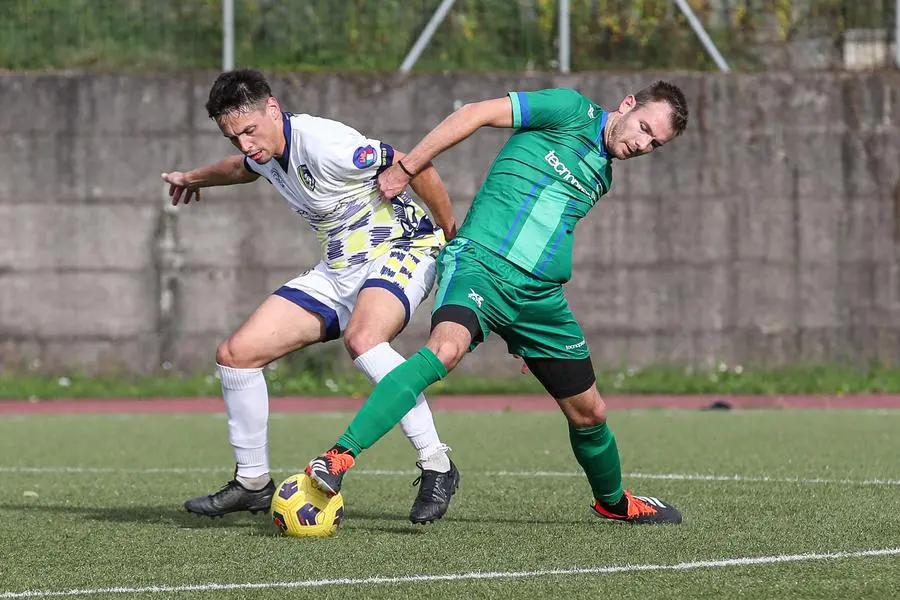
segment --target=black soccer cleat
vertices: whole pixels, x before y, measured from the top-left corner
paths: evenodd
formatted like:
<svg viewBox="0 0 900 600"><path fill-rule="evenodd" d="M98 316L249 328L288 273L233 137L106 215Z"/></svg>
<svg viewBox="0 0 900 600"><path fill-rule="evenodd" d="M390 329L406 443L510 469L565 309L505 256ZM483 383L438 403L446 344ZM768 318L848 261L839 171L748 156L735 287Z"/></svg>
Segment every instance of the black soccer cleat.
<svg viewBox="0 0 900 600"><path fill-rule="evenodd" d="M625 497L626 503L624 509L620 510L596 501L592 508L592 513L606 521L635 524L650 524L654 525L669 524L680 524L682 520L682 515L675 507L655 497L643 496L634 496L629 492L625 490Z"/></svg>
<svg viewBox="0 0 900 600"><path fill-rule="evenodd" d="M308 462L304 472L311 478L316 487L330 497L334 496L340 493L343 477L347 470L353 467L355 463L354 457L348 452L342 452L334 448Z"/></svg>
<svg viewBox="0 0 900 600"><path fill-rule="evenodd" d="M409 519L413 524L424 524L433 522L442 518L448 509L452 496L459 487L460 475L456 466L451 459L450 464L450 470L446 472L422 469L421 463L417 462L417 466L421 471L420 476L414 480L413 485L419 485L419 490L410 512Z"/></svg>
<svg viewBox="0 0 900 600"><path fill-rule="evenodd" d="M269 511L275 491L275 484L271 479L266 486L259 490L249 490L242 485L234 478L227 483L218 491L212 495L194 497L184 503L185 509L194 514L211 517L219 517L232 512L248 511L254 514Z"/></svg>

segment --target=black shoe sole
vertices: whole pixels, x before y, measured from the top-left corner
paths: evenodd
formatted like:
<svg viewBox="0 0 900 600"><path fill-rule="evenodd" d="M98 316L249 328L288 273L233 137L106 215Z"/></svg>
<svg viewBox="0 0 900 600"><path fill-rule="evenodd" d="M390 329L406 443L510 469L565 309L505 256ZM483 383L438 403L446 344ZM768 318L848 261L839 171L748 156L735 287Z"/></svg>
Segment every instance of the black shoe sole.
<svg viewBox="0 0 900 600"><path fill-rule="evenodd" d="M641 521L621 519L613 519L602 515L596 511L593 507L589 507L591 514L597 519L604 522L633 526L673 526L682 524L682 520L680 516L678 521L669 521L659 522Z"/></svg>
<svg viewBox="0 0 900 600"><path fill-rule="evenodd" d="M340 489L335 491L325 482L318 477L315 473L316 472L306 473L315 488L330 498L335 496L340 493Z"/></svg>
<svg viewBox="0 0 900 600"><path fill-rule="evenodd" d="M211 513L198 512L185 508L186 512L200 517L215 518L221 518L228 514L231 514L239 512L248 512L254 515L261 513L268 513L270 509L238 509L231 511Z"/></svg>
<svg viewBox="0 0 900 600"><path fill-rule="evenodd" d="M269 512L269 509L238 509L227 511L211 513L209 512L198 512L186 508L185 510L189 513L203 517L222 517L228 514L243 512L248 512L255 515L261 513L265 513Z"/></svg>

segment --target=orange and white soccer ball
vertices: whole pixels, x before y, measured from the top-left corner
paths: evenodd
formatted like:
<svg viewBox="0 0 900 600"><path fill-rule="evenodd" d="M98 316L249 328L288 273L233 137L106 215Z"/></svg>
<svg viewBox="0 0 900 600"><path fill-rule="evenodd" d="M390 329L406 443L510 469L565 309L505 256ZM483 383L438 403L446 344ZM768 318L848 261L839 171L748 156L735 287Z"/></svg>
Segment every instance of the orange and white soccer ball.
<svg viewBox="0 0 900 600"><path fill-rule="evenodd" d="M271 513L275 526L283 535L295 537L329 537L337 531L343 516L344 504L341 494L330 497L315 487L308 476L302 473L290 476L278 486L271 507Z"/></svg>

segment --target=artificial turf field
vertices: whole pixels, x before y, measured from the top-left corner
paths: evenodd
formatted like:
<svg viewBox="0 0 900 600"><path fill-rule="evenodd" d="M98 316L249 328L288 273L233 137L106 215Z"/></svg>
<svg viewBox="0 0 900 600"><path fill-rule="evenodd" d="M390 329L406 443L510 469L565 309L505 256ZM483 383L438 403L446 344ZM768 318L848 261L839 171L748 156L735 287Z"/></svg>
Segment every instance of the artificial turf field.
<svg viewBox="0 0 900 600"><path fill-rule="evenodd" d="M0 423L0 598L46 597L219 599L320 598L679 598L895 598L900 596L900 411L676 411L614 411L610 420L619 442L626 484L633 492L666 498L685 512L684 525L657 528L625 526L597 521L588 513L589 489L571 453L563 417L555 412L436 413L438 427L462 473L461 487L445 519L431 526L412 526L406 519L414 493L414 452L396 430L362 457L344 481L346 517L335 537L324 540L277 538L268 517L244 515L206 521L181 511L186 497L212 491L231 477L232 461L222 414L6 415ZM348 414L272 414L270 451L277 478L300 470L307 460L331 444L349 420Z"/></svg>

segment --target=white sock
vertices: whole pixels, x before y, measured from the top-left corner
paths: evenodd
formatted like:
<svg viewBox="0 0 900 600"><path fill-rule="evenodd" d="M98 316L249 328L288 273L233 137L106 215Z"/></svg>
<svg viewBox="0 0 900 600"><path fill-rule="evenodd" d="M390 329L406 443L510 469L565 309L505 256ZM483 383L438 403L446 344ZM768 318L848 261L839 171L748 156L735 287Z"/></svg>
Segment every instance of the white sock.
<svg viewBox="0 0 900 600"><path fill-rule="evenodd" d="M403 418L400 422L401 429L417 451L419 462L428 460L441 467L441 462L437 457L442 454L446 460L446 469L432 469L442 472L449 471L450 467L446 452L451 449L442 443L436 430L431 412L424 395L417 396L416 405ZM353 363L376 384L391 371L405 361L404 357L391 347L389 343L382 342L361 355Z"/></svg>
<svg viewBox="0 0 900 600"><path fill-rule="evenodd" d="M424 458L420 457L418 464L423 470L430 470L445 473L449 471L451 467L449 457L447 453L450 449L448 446L442 445L439 449L432 454Z"/></svg>
<svg viewBox="0 0 900 600"><path fill-rule="evenodd" d="M244 485L254 489L261 481L264 486L268 481L269 468L267 450L267 424L269 408L266 381L261 368L247 369L232 368L217 364L224 399L228 416L229 442L233 448L237 467L236 479Z"/></svg>

